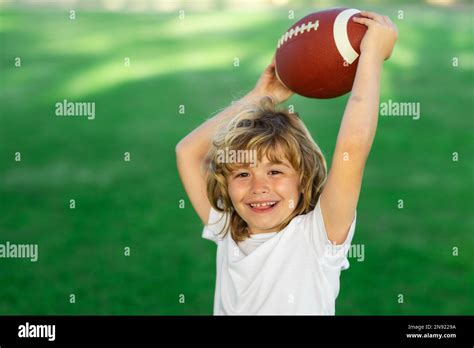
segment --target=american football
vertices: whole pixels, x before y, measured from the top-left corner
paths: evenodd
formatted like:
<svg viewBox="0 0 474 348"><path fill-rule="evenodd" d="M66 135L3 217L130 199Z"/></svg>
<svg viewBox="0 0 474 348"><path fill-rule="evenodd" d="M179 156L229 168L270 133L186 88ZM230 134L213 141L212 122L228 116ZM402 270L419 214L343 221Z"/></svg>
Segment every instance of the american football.
<svg viewBox="0 0 474 348"><path fill-rule="evenodd" d="M359 16L359 9L335 8L309 14L297 22L279 39L275 57L275 68L278 79L290 90L305 97L322 99L338 97L347 93L351 90L355 77L360 49L360 43L367 29L365 26L350 20L354 16Z"/></svg>

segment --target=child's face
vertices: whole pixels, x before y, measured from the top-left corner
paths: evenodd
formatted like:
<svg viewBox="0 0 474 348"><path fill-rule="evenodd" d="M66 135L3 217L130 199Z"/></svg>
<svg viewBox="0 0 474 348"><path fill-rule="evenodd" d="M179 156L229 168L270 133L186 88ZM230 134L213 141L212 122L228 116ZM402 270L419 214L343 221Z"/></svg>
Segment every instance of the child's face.
<svg viewBox="0 0 474 348"><path fill-rule="evenodd" d="M241 218L247 223L250 233L256 233L275 232L275 228L280 224L295 210L298 203L299 195L299 177L297 173L286 159L280 164L271 163L265 156L256 166L242 167L237 169L227 177L229 195L234 207ZM274 201L276 204L272 205Z"/></svg>

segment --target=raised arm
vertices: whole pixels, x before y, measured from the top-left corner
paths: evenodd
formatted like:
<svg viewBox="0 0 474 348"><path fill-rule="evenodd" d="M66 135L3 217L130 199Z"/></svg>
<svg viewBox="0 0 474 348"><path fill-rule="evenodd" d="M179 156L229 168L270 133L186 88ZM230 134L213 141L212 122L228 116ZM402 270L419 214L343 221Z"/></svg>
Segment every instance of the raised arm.
<svg viewBox="0 0 474 348"><path fill-rule="evenodd" d="M227 122L249 105L255 103L264 96L271 96L276 103L283 102L291 96L292 92L288 90L279 83L275 76L274 60L267 67L258 81L254 89L241 99L218 114L206 121L180 141L176 147L177 165L180 178L193 207L204 224L208 224L208 219L211 206L207 197L206 190L206 177L207 173L203 171L202 165L211 144L212 139L218 127Z"/></svg>
<svg viewBox="0 0 474 348"><path fill-rule="evenodd" d="M360 192L365 164L371 149L377 126L380 88L380 79L383 62L390 57L392 51L398 35L396 26L385 16L370 12L361 12L362 18L354 18L355 21L369 27L361 43L361 52L353 88L344 113L337 139L331 167L325 187L321 195L321 209L328 237L333 243L340 244L346 239L349 228L354 218Z"/></svg>
<svg viewBox="0 0 474 348"><path fill-rule="evenodd" d="M178 143L176 147L177 167L181 181L194 209L204 224L207 224L211 206L207 197L206 190L206 178L207 174L203 167L203 162L210 147L213 135L222 122L227 122L248 104L254 101L253 94L249 94L244 97L205 122L189 134Z"/></svg>

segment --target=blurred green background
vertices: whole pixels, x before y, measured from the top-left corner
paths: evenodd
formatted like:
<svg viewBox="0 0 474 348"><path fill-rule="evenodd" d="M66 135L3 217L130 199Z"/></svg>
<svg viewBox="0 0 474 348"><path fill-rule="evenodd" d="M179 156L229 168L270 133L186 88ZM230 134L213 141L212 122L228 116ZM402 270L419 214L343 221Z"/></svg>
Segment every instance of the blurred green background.
<svg viewBox="0 0 474 348"><path fill-rule="evenodd" d="M325 1L263 1L257 2L213 1L196 2L170 1L39 2L35 5L22 2L4 2L0 8L1 79L0 114L0 242L39 244L39 260L35 263L25 259L0 259L0 314L212 314L215 279L215 244L201 238L202 225L187 198L178 177L175 162L175 144L207 118L250 90L272 56L277 40L293 22L311 12L329 7L342 6L376 11L390 16L399 28L399 40L392 57L384 66L381 101L421 102L421 116L418 121L408 117L380 117L376 138L365 172L354 243L365 245L365 261L352 260L350 269L341 273L341 289L336 305L336 314L416 315L439 314L474 314L473 129L473 68L473 6L466 1L423 2ZM289 102L300 114L330 162L347 96L331 100L313 100L295 96ZM96 102L96 119L55 117L55 103L64 101ZM69 209L69 199L76 199L76 209ZM21 162L15 162L15 152L21 152ZM132 160L124 162L124 152L129 152ZM131 247L130 257L124 255L124 247ZM399 198L404 200L404 209L397 208ZM21 58L21 67L15 67L15 57ZM294 10L295 19L288 19L289 10ZM185 114L179 114L179 105L185 105ZM74 304L69 303L70 294L77 296ZM75 9L75 20L69 19L71 9ZM404 304L398 303L398 295L403 294ZM453 247L458 247L459 255L453 256ZM451 160L456 151L460 160ZM233 66L236 56L241 66ZM460 63L453 68L453 57ZM186 303L178 301L183 293ZM130 67L123 65L128 56Z"/></svg>

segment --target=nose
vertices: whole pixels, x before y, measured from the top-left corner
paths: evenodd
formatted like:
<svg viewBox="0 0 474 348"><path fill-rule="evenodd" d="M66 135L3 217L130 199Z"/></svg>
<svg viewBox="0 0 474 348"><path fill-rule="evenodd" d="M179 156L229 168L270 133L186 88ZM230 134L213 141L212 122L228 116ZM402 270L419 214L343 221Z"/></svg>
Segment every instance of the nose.
<svg viewBox="0 0 474 348"><path fill-rule="evenodd" d="M252 193L255 194L259 194L268 193L269 191L268 181L263 177L262 177L255 175L252 179Z"/></svg>

